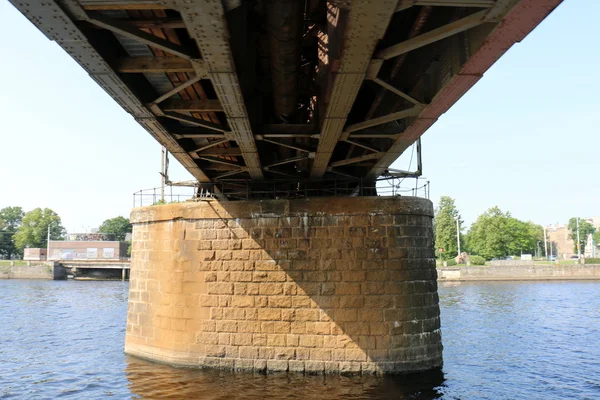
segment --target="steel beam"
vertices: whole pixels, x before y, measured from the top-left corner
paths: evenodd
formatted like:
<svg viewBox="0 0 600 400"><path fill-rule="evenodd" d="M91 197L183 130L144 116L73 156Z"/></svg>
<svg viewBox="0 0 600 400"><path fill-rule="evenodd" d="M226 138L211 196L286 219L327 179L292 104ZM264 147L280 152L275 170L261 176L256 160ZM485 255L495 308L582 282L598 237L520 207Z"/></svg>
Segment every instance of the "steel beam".
<svg viewBox="0 0 600 400"><path fill-rule="evenodd" d="M225 135L221 133L212 133L214 134L206 133L183 133L181 134L177 133L173 133L172 136L177 139L190 138L206 139L213 138L219 139L221 138L225 138Z"/></svg>
<svg viewBox="0 0 600 400"><path fill-rule="evenodd" d="M419 114L424 108L420 106L414 106L412 108L393 113L380 117L368 120L362 122L347 126L344 132L352 132L360 130L390 122L396 120L415 116Z"/></svg>
<svg viewBox="0 0 600 400"><path fill-rule="evenodd" d="M201 80L201 76L196 76L192 78L191 78L163 94L156 99L154 100L153 104L161 103L163 101L190 86Z"/></svg>
<svg viewBox="0 0 600 400"><path fill-rule="evenodd" d="M303 148L300 147L293 144L289 144L281 142L271 140L262 138L262 141L289 148L294 149L301 152L310 153L314 151L315 150L310 150Z"/></svg>
<svg viewBox="0 0 600 400"><path fill-rule="evenodd" d="M486 8L491 7L497 2L494 0L400 0L396 8L396 12L405 10L414 6L433 6L456 7L467 7Z"/></svg>
<svg viewBox="0 0 600 400"><path fill-rule="evenodd" d="M385 154L381 152L375 152L377 153L372 153L357 157L342 160L334 162L331 162L330 165L332 168L353 164L361 162L368 160L377 159L383 156Z"/></svg>
<svg viewBox="0 0 600 400"><path fill-rule="evenodd" d="M26 3L15 0L11 0L12 4L24 15L43 33L50 39L59 45L89 74L91 78L111 96L124 110L132 115L141 126L161 144L200 182L210 182L209 178L169 133L149 111L145 105L128 87L95 49L68 14L54 0L34 1ZM84 17L83 11L75 16ZM66 7L70 10L74 7Z"/></svg>
<svg viewBox="0 0 600 400"><path fill-rule="evenodd" d="M116 64L116 71L123 73L164 73L187 72L192 73L196 71L196 69L189 60L184 59L177 57L131 57L119 59Z"/></svg>
<svg viewBox="0 0 600 400"><path fill-rule="evenodd" d="M520 41L544 19L563 0L502 0L498 0L491 9L483 11L485 21L501 21L486 38L485 42L475 51L455 75L440 89L431 102L405 131L397 136L396 140L385 154L366 175L366 179L373 179L382 173L429 128L433 125L439 116L445 112L480 79L489 67L506 51L515 43Z"/></svg>
<svg viewBox="0 0 600 400"><path fill-rule="evenodd" d="M198 126L217 131L218 132L222 132L226 134L228 132L227 128L226 128L221 125L217 124L207 121L201 120L187 115L176 113L178 112L163 111L162 115L171 119L177 120Z"/></svg>
<svg viewBox="0 0 600 400"><path fill-rule="evenodd" d="M89 21L95 25L109 30L113 32L143 43L149 46L157 48L185 59L192 59L197 58L194 53L184 47L141 30L131 26L125 22L106 17L98 13L90 12L89 15Z"/></svg>
<svg viewBox="0 0 600 400"><path fill-rule="evenodd" d="M167 111L194 112L219 112L223 111L223 108L218 100L214 99L199 99L193 100L173 99L169 99L162 102L160 106L162 110Z"/></svg>
<svg viewBox="0 0 600 400"><path fill-rule="evenodd" d="M208 74L228 120L231 130L226 134L229 139L236 141L242 152L245 163L252 179L260 180L264 178L256 145L234 64L232 52L229 41L229 32L222 2L217 0L191 2L187 0L175 0L166 2L173 8L179 11L190 35L196 42L208 69Z"/></svg>
<svg viewBox="0 0 600 400"><path fill-rule="evenodd" d="M320 138L317 151L310 174L311 178L321 178L327 170L329 162L360 88L365 78L368 67L377 43L384 35L397 6L397 0L355 0L350 3L347 18L343 41L343 54L332 85L329 98L322 125ZM338 60L329 59L330 64Z"/></svg>
<svg viewBox="0 0 600 400"><path fill-rule="evenodd" d="M198 152L189 152L192 153L196 153L197 157L209 156L213 156L217 157L220 156L233 157L242 155L240 149L236 147L218 148L212 148L206 150ZM194 154L191 155L194 157Z"/></svg>
<svg viewBox="0 0 600 400"><path fill-rule="evenodd" d="M395 87L384 81L380 79L376 78L372 79L372 80L384 88L390 91L415 105L423 106L424 104L417 100L411 96L401 91Z"/></svg>
<svg viewBox="0 0 600 400"><path fill-rule="evenodd" d="M299 161L302 161L307 159L310 158L311 153L307 154L309 155L305 155L293 157L276 162L268 165L264 166L264 170L269 171L269 168L276 166L282 165Z"/></svg>
<svg viewBox="0 0 600 400"><path fill-rule="evenodd" d="M116 0L112 2L108 1L86 0L80 0L83 9L92 11L93 10L154 10L156 9L161 10L167 8L158 1L128 1Z"/></svg>
<svg viewBox="0 0 600 400"><path fill-rule="evenodd" d="M189 153L195 152L199 152L221 144L227 143L230 141L227 139L222 139L224 140L220 140L213 142L191 151Z"/></svg>
<svg viewBox="0 0 600 400"><path fill-rule="evenodd" d="M456 21L420 35L413 38L379 51L374 58L386 60L438 41L486 22L485 17L488 12L487 10L483 10Z"/></svg>
<svg viewBox="0 0 600 400"><path fill-rule="evenodd" d="M185 24L181 19L177 18L157 18L153 19L134 19L126 20L127 23L131 25L139 28L154 29L174 29L185 28Z"/></svg>

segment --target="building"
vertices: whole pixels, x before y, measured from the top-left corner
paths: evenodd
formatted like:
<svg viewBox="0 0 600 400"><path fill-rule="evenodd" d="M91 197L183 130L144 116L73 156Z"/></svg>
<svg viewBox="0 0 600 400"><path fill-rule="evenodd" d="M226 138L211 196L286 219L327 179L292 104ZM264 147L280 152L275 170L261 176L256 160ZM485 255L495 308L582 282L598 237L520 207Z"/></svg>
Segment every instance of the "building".
<svg viewBox="0 0 600 400"><path fill-rule="evenodd" d="M43 248L25 248L24 251L23 260L28 261L45 261L47 258L47 249Z"/></svg>
<svg viewBox="0 0 600 400"><path fill-rule="evenodd" d="M114 241L114 235L110 234L96 233L71 233L68 241L49 241L49 260L117 260L127 258L127 251L130 243Z"/></svg>
<svg viewBox="0 0 600 400"><path fill-rule="evenodd" d="M548 255L558 256L560 258L570 258L574 253L575 255L574 248L575 242L569 238L570 231L567 224L561 225L558 224L554 225L550 225L546 227L548 244Z"/></svg>

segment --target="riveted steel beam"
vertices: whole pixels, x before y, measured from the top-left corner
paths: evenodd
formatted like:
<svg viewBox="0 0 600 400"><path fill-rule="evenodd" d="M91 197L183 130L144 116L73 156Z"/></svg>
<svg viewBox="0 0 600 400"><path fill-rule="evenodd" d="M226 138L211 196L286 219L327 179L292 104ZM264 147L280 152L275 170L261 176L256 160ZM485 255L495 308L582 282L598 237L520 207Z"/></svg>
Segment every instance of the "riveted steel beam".
<svg viewBox="0 0 600 400"><path fill-rule="evenodd" d="M118 34L122 35L140 42L152 47L157 48L185 59L192 59L197 58L195 54L186 48L169 41L136 28L124 22L104 16L95 12L88 13L89 18L89 22Z"/></svg>
<svg viewBox="0 0 600 400"><path fill-rule="evenodd" d="M228 132L227 128L221 125L217 124L207 121L201 120L187 115L176 113L178 112L163 111L161 115L172 119L177 120L188 123L194 125L206 128L220 132L226 133Z"/></svg>
<svg viewBox="0 0 600 400"><path fill-rule="evenodd" d="M306 149L298 146L294 144L290 144L277 141L269 140L270 139L261 138L262 141L289 148L299 151L307 153L310 153L314 151L312 150Z"/></svg>
<svg viewBox="0 0 600 400"><path fill-rule="evenodd" d="M481 78L486 70L509 48L515 43L521 40L532 30L555 8L563 1L561 0L497 0L493 7L478 13L486 21L500 21L488 36L485 41L470 57L455 75L450 78L434 97L430 104L425 107L403 133L397 135L396 140L385 154L376 163L366 176L367 179L372 179L385 172L387 168L427 130L436 122L437 118L445 112Z"/></svg>
<svg viewBox="0 0 600 400"><path fill-rule="evenodd" d="M422 111L423 107L419 106L414 106L412 108L393 113L380 117L368 120L362 122L347 126L344 132L352 132L383 124L400 119L416 116Z"/></svg>
<svg viewBox="0 0 600 400"><path fill-rule="evenodd" d="M116 71L123 73L159 73L182 72L188 72L192 73L196 71L196 69L189 60L184 59L177 57L130 57L119 59L116 64Z"/></svg>
<svg viewBox="0 0 600 400"><path fill-rule="evenodd" d="M249 173L252 179L259 180L263 179L263 175L260 160L234 64L232 52L229 41L229 32L226 21L224 8L221 0L210 0L195 2L190 2L186 0L172 0L163 3L179 11L188 29L189 34L196 42L208 70L208 76L211 81L228 120L230 130L227 134L228 138L237 142L242 154Z"/></svg>
<svg viewBox="0 0 600 400"><path fill-rule="evenodd" d="M227 139L222 139L224 140L219 140L208 144L208 145L203 146L194 150L190 151L190 153L193 152L200 152L204 150L208 149L215 146L229 142L229 140Z"/></svg>
<svg viewBox="0 0 600 400"><path fill-rule="evenodd" d="M346 120L366 75L369 64L378 41L383 37L397 6L397 0L356 0L349 2L346 20L346 25L343 35L343 50L339 66L334 77L322 125L320 138L317 151L310 174L311 178L320 178L325 174L331 157L345 125ZM329 59L330 63L338 60ZM330 47L335 44L329 42Z"/></svg>
<svg viewBox="0 0 600 400"><path fill-rule="evenodd" d="M172 136L177 139L190 138L206 139L213 138L225 138L225 135L221 133L215 133L182 133L173 133Z"/></svg>
<svg viewBox="0 0 600 400"><path fill-rule="evenodd" d="M417 36L413 38L379 51L374 58L386 60L438 41L486 22L485 18L488 10L482 10L471 15L441 27Z"/></svg>
<svg viewBox="0 0 600 400"><path fill-rule="evenodd" d="M153 104L158 104L179 92L201 80L201 76L196 76L192 78L191 78L163 94L153 101Z"/></svg>
<svg viewBox="0 0 600 400"><path fill-rule="evenodd" d="M494 0L400 0L396 8L396 12L404 10L413 6L433 6L456 7L465 7L486 8L491 7L497 2Z"/></svg>
<svg viewBox="0 0 600 400"><path fill-rule="evenodd" d="M415 105L423 106L423 104L422 103L411 96L401 91L395 87L384 81L380 79L376 78L372 79L372 80L384 88L390 91Z"/></svg>
<svg viewBox="0 0 600 400"><path fill-rule="evenodd" d="M60 45L90 76L109 95L163 146L200 182L210 182L209 177L200 169L196 163L185 151L172 135L167 131L142 102L95 49L68 14L53 0L35 0L27 3L15 0L10 2L43 33L51 40ZM76 3L70 2L66 9L73 13L73 18L84 19L88 16L80 9Z"/></svg>
<svg viewBox="0 0 600 400"><path fill-rule="evenodd" d="M377 152L375 153L371 153L361 156L342 160L330 163L330 167L334 168L337 167L342 166L359 163L365 161L374 159L378 159L384 155L385 154L381 152Z"/></svg>
<svg viewBox="0 0 600 400"><path fill-rule="evenodd" d="M198 99L194 100L172 99L168 99L161 103L161 109L165 111L195 112L218 112L223 111L223 108L218 100L214 99Z"/></svg>
<svg viewBox="0 0 600 400"><path fill-rule="evenodd" d="M216 148L212 147L212 148L202 151L195 151L189 152L193 158L211 156L217 157L221 156L232 157L237 156L241 156L241 152L239 148L230 147L224 148Z"/></svg>

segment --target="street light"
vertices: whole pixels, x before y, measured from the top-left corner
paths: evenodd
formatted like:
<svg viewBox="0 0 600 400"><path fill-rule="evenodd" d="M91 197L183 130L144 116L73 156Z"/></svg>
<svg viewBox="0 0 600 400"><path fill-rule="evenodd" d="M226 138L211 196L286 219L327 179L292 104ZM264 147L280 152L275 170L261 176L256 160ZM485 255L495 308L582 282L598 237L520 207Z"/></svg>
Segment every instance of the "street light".
<svg viewBox="0 0 600 400"><path fill-rule="evenodd" d="M456 232L457 238L458 255L459 257L461 253L460 242L460 238L459 234L460 230L459 225L459 216L455 216L457 233Z"/></svg>

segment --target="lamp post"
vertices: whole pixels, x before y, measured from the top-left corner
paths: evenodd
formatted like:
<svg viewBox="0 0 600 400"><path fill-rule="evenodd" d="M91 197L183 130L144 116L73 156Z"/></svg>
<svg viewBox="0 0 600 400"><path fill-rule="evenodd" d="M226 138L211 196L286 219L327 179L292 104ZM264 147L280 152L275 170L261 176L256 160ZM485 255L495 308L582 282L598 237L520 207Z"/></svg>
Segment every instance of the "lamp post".
<svg viewBox="0 0 600 400"><path fill-rule="evenodd" d="M456 227L457 233L456 232L457 238L457 244L458 252L458 256L460 256L461 252L460 243L460 239L459 232L460 234L459 221L459 216L455 216L456 223Z"/></svg>
<svg viewBox="0 0 600 400"><path fill-rule="evenodd" d="M579 228L579 217L577 217L577 245L578 259L581 259L581 246Z"/></svg>
<svg viewBox="0 0 600 400"><path fill-rule="evenodd" d="M50 234L51 224L48 225L47 234L47 250L46 259L48 262L50 255L49 247L50 238Z"/></svg>
<svg viewBox="0 0 600 400"><path fill-rule="evenodd" d="M548 253L547 242L546 227L544 227L544 242L545 256L548 260Z"/></svg>

